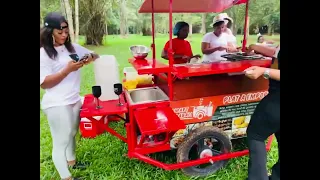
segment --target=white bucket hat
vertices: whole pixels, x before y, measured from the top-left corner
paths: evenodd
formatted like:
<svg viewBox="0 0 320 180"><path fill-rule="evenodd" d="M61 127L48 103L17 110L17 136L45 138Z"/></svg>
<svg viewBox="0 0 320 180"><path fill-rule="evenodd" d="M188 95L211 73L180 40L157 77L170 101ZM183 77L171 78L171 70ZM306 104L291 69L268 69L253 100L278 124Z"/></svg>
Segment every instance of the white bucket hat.
<svg viewBox="0 0 320 180"><path fill-rule="evenodd" d="M220 13L219 15L221 18L229 20L232 24L233 23L233 19L230 17L229 17L227 13Z"/></svg>
<svg viewBox="0 0 320 180"><path fill-rule="evenodd" d="M224 16L221 16L220 14L216 16L213 18L213 20L212 24L209 25L212 26L216 23L219 22L229 23L228 22L228 20L226 20L225 21Z"/></svg>

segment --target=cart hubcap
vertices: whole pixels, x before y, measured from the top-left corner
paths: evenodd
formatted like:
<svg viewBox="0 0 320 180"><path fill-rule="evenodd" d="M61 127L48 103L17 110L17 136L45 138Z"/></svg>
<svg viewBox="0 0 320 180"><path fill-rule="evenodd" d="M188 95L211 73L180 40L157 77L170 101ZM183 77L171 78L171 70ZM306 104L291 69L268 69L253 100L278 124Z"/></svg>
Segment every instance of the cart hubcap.
<svg viewBox="0 0 320 180"><path fill-rule="evenodd" d="M201 151L200 155L200 159L208 157L213 156L213 154L212 150L208 149L203 149L205 150Z"/></svg>

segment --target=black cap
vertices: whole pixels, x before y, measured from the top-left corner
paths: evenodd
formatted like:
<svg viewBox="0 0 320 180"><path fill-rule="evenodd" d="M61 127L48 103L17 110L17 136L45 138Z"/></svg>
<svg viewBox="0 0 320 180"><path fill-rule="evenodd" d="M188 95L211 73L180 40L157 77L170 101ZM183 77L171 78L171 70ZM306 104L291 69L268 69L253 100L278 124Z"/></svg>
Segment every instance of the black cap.
<svg viewBox="0 0 320 180"><path fill-rule="evenodd" d="M65 18L65 17L58 13L54 12L48 14L47 15L44 19L44 26L47 27L53 28L56 29L60 29L60 30L68 27L68 24ZM61 24L62 23L64 22L67 23L67 26L62 27Z"/></svg>

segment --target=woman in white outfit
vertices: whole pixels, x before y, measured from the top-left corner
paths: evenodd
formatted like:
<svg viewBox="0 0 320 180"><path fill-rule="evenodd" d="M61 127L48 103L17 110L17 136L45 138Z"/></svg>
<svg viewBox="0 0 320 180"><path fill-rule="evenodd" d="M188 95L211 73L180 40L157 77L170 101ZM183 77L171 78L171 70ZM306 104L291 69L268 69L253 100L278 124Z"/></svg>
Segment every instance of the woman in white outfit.
<svg viewBox="0 0 320 180"><path fill-rule="evenodd" d="M231 30L232 24L233 22L232 18L227 15L227 13L222 13L217 16L221 16L218 18L222 18L227 21L226 23L226 27L224 33L228 34L227 35L228 47L228 52L238 52L237 47L237 41L236 36L234 36Z"/></svg>
<svg viewBox="0 0 320 180"><path fill-rule="evenodd" d="M44 27L40 33L40 87L46 91L42 99L41 106L47 117L50 128L53 143L52 156L53 162L61 178L66 180L78 178L73 178L69 170L69 167L78 168L85 167L76 161L75 151L76 145L75 136L77 132L80 119L79 116L80 109L82 105L79 93L80 89L80 68L85 64L89 63L99 57L87 49L77 44L72 44L70 38L68 24L65 18L61 15L57 13L49 13L44 20ZM88 56L84 61L76 62L69 57L70 54L74 54L76 53L79 57Z"/></svg>
<svg viewBox="0 0 320 180"><path fill-rule="evenodd" d="M209 33L205 34L202 41L201 48L203 54L203 62L206 63L211 63L216 62L225 61L226 59L220 56L227 53L228 45L228 36L225 32L226 24L227 21L222 18L219 18L217 15L213 20L213 27L214 31Z"/></svg>

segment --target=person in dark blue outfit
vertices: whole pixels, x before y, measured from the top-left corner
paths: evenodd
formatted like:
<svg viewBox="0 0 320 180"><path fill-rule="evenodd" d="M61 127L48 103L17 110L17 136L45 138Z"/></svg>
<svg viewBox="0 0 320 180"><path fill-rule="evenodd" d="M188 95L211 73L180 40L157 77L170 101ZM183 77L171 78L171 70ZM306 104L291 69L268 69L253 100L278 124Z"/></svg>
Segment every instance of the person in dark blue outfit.
<svg viewBox="0 0 320 180"><path fill-rule="evenodd" d="M280 180L280 45L275 49L271 47L262 46L256 45L250 45L248 52L249 54L252 50L267 56L277 57L278 63L278 69L273 69L254 66L249 68L245 70L245 74L248 78L255 79L259 78L261 76L269 80L269 94L263 98L256 108L254 113L251 118L249 125L247 129L247 135L249 150L248 175L248 180ZM271 134L275 134L276 138L278 142L278 155L279 157L277 162L272 168L272 172L271 176L268 176L266 164L267 162L267 155L265 141ZM274 57L273 61L276 59Z"/></svg>

